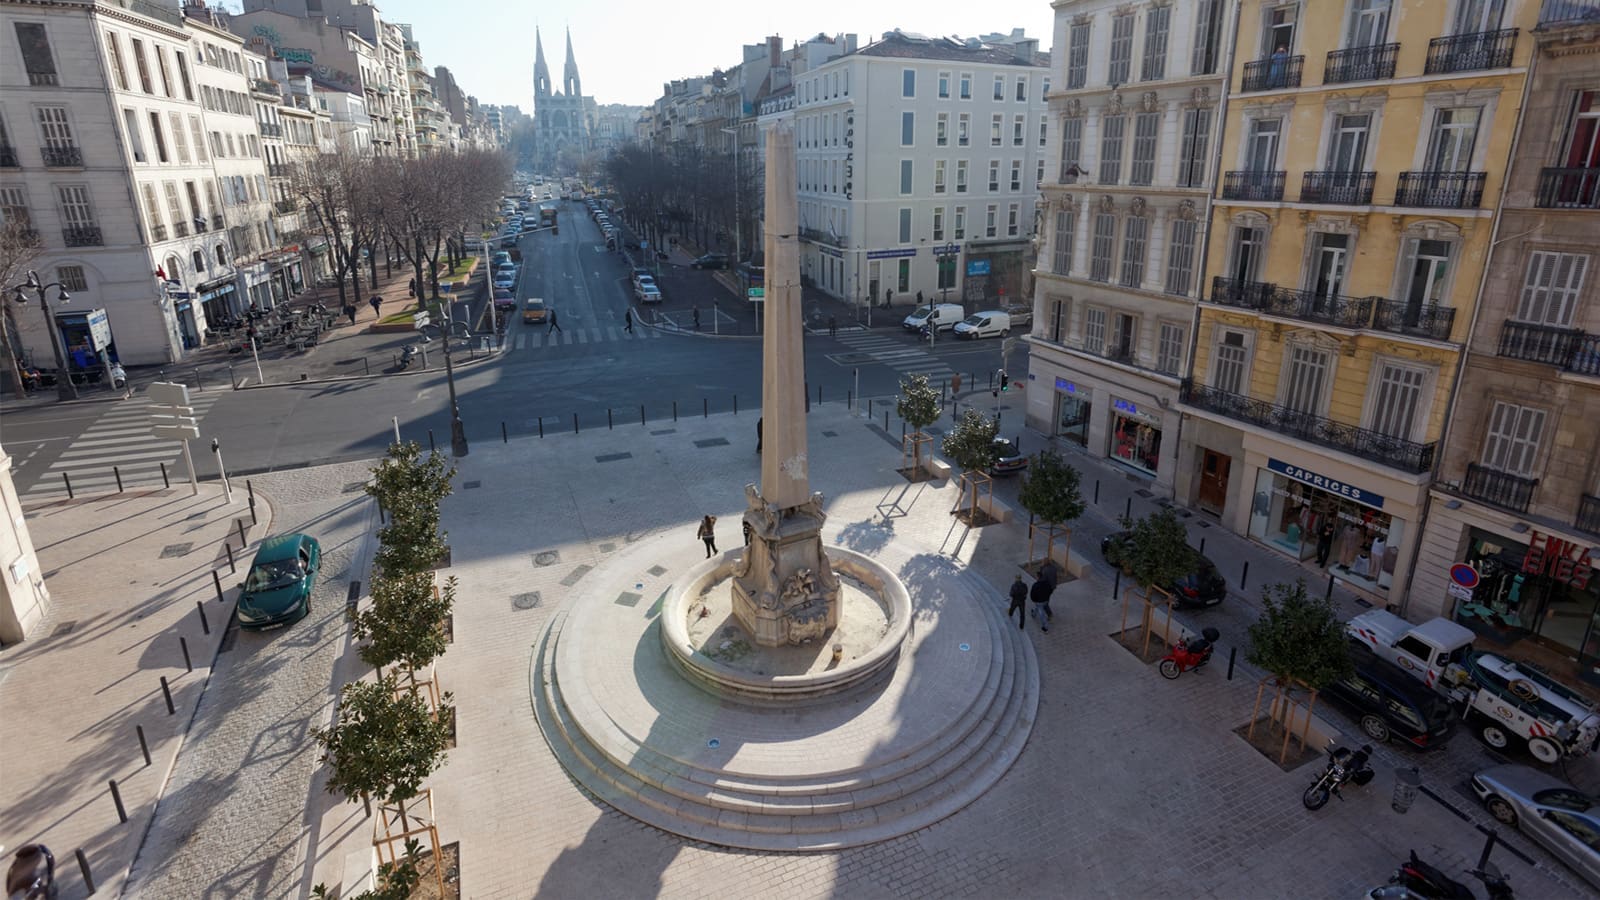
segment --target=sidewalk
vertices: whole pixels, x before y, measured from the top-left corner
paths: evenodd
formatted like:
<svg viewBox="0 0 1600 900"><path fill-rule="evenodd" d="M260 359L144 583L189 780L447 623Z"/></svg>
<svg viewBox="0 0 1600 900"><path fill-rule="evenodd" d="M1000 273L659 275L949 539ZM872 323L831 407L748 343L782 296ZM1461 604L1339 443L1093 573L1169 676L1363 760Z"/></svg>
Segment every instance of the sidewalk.
<svg viewBox="0 0 1600 900"><path fill-rule="evenodd" d="M6 859L19 845L40 841L54 851L62 899L75 900L88 895L73 851L83 851L100 896L118 896L188 732L231 617L237 590L257 541L271 529L274 508L264 495L256 494L257 524L252 526L242 479L228 505L218 484L204 483L195 497L186 483L168 490L135 490L29 507L28 524L52 598L51 611L24 642L0 650L0 720L8 723L0 754L4 793L0 798L0 851ZM108 782L114 779L129 820L121 824ZM176 713L168 712L160 683L169 683ZM152 762L144 763L137 728L142 726ZM217 571L227 602L218 602L212 571ZM230 570L223 542L234 548L237 572ZM241 549L238 527L241 520L251 544Z"/></svg>

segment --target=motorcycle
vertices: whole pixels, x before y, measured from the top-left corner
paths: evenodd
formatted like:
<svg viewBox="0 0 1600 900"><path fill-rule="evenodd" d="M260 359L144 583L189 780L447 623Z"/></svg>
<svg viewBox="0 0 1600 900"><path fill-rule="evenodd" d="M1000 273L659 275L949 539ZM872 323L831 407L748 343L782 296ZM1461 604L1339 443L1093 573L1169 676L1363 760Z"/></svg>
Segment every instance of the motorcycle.
<svg viewBox="0 0 1600 900"><path fill-rule="evenodd" d="M1376 774L1368 763L1372 750L1371 745L1363 745L1358 751L1352 751L1347 748L1336 748L1331 751L1325 770L1312 785L1303 792L1302 803L1309 810L1321 809L1328 801L1330 796L1337 796L1342 800L1341 788L1347 784L1364 785L1370 782Z"/></svg>
<svg viewBox="0 0 1600 900"><path fill-rule="evenodd" d="M113 363L111 369L111 374L112 386L117 389L124 389L127 385L127 375L125 369L118 363Z"/></svg>
<svg viewBox="0 0 1600 900"><path fill-rule="evenodd" d="M6 897L10 900L48 900L57 896L58 889L54 881L54 857L50 850L42 844L29 844L18 848L6 876Z"/></svg>
<svg viewBox="0 0 1600 900"><path fill-rule="evenodd" d="M1216 641L1220 639L1220 632L1212 627L1202 628L1201 637L1196 639L1180 639L1166 656L1161 659L1158 666L1160 673L1168 679L1177 679L1184 671L1197 670L1207 664L1211 659Z"/></svg>
<svg viewBox="0 0 1600 900"><path fill-rule="evenodd" d="M413 362L418 353L417 345L413 344L407 344L403 348L397 364L397 369L402 371L408 368Z"/></svg>
<svg viewBox="0 0 1600 900"><path fill-rule="evenodd" d="M1409 853L1409 860L1402 862L1387 884L1369 892L1368 897L1374 900L1472 900L1475 895L1467 886L1446 876L1441 870L1419 860L1414 850ZM1514 900L1514 894L1509 884L1509 878L1490 862L1485 862L1483 869L1473 869L1468 872L1484 883L1490 900Z"/></svg>

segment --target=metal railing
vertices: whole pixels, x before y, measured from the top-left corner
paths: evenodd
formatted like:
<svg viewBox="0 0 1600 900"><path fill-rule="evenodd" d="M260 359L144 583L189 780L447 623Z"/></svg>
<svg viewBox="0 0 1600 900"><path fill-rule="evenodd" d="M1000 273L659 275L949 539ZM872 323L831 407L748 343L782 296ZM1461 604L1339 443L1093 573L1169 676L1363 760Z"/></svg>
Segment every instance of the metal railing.
<svg viewBox="0 0 1600 900"><path fill-rule="evenodd" d="M1299 200L1304 203L1359 205L1371 205L1376 174L1372 171L1309 171L1304 173Z"/></svg>
<svg viewBox="0 0 1600 900"><path fill-rule="evenodd" d="M1519 513L1526 513L1540 479L1528 478L1501 471L1474 463L1468 463L1466 475L1459 488L1460 493L1483 503Z"/></svg>
<svg viewBox="0 0 1600 900"><path fill-rule="evenodd" d="M1186 378L1181 385L1180 399L1185 404L1269 429L1277 433L1329 447L1405 472L1421 474L1432 467L1436 444L1413 442L1371 430L1338 422L1294 409L1197 384Z"/></svg>
<svg viewBox="0 0 1600 900"><path fill-rule="evenodd" d="M1580 498L1578 510L1573 523L1577 529L1590 534L1600 535L1600 497L1584 494Z"/></svg>
<svg viewBox="0 0 1600 900"><path fill-rule="evenodd" d="M27 72L30 86L58 86L59 82L57 73Z"/></svg>
<svg viewBox="0 0 1600 900"><path fill-rule="evenodd" d="M98 246L104 244L102 230L96 226L69 226L62 229L63 240L67 247L92 246Z"/></svg>
<svg viewBox="0 0 1600 900"><path fill-rule="evenodd" d="M42 146L41 150L44 166L48 168L70 168L83 167L83 158L81 148L75 145L68 146Z"/></svg>
<svg viewBox="0 0 1600 900"><path fill-rule="evenodd" d="M164 224L156 224L151 226L151 234L152 242L157 243L166 241L169 237L168 227Z"/></svg>
<svg viewBox="0 0 1600 900"><path fill-rule="evenodd" d="M9 168L16 168L20 166L14 147L10 145L0 145L0 167Z"/></svg>
<svg viewBox="0 0 1600 900"><path fill-rule="evenodd" d="M278 200L273 203L275 211L281 214L294 213L297 209L297 203L293 200Z"/></svg>
<svg viewBox="0 0 1600 900"><path fill-rule="evenodd" d="M1594 209L1600 208L1600 168L1582 167L1548 167L1541 170L1540 180L1535 205L1540 208L1561 208Z"/></svg>
<svg viewBox="0 0 1600 900"><path fill-rule="evenodd" d="M283 126L281 124L265 122L260 122L258 125L262 135L268 137L281 137L284 132Z"/></svg>
<svg viewBox="0 0 1600 900"><path fill-rule="evenodd" d="M251 89L259 93L274 95L280 95L280 86L276 81L269 79L251 78Z"/></svg>
<svg viewBox="0 0 1600 900"><path fill-rule="evenodd" d="M1394 206L1441 208L1477 208L1480 204L1486 179L1486 172L1428 171L1400 172L1394 200Z"/></svg>
<svg viewBox="0 0 1600 900"><path fill-rule="evenodd" d="M221 230L224 226L224 220L223 215L219 213L212 216L210 220L211 227L215 230Z"/></svg>
<svg viewBox="0 0 1600 900"><path fill-rule="evenodd" d="M1557 366L1567 371L1583 375L1600 376L1600 335L1587 333L1580 330L1506 320L1503 325L1496 355L1504 357Z"/></svg>
<svg viewBox="0 0 1600 900"><path fill-rule="evenodd" d="M1600 0L1544 0L1539 13L1539 25L1544 26L1600 22Z"/></svg>
<svg viewBox="0 0 1600 900"><path fill-rule="evenodd" d="M1273 57L1253 61L1245 63L1240 92L1250 92L1301 87L1304 55Z"/></svg>
<svg viewBox="0 0 1600 900"><path fill-rule="evenodd" d="M1324 84L1331 84L1392 79L1400 43L1388 43L1331 51L1327 54L1323 80Z"/></svg>
<svg viewBox="0 0 1600 900"><path fill-rule="evenodd" d="M1502 68L1510 66L1518 28L1441 37L1430 40L1424 74L1436 74Z"/></svg>
<svg viewBox="0 0 1600 900"><path fill-rule="evenodd" d="M1282 171L1229 171L1225 173L1222 194L1223 199L1254 201L1282 201L1286 172Z"/></svg>
<svg viewBox="0 0 1600 900"><path fill-rule="evenodd" d="M1374 313L1371 328L1375 330L1432 338L1438 340L1448 340L1452 330L1456 309L1432 303L1422 304L1380 298L1375 301Z"/></svg>

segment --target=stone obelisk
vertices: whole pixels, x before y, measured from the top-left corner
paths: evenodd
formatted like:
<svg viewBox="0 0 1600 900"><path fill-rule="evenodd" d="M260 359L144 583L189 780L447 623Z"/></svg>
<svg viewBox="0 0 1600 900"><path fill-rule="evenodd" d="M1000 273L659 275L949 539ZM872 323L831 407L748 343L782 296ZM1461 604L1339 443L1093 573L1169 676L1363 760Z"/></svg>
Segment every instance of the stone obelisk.
<svg viewBox="0 0 1600 900"><path fill-rule="evenodd" d="M797 212L795 142L791 127L779 124L768 132L766 146L764 235L766 328L763 341L762 430L761 484L745 486L749 508L743 517L752 529L752 539L735 569L733 606L734 616L759 645L797 644L822 637L839 624L838 583L825 553L820 531L825 519L821 494L810 491L807 433Z"/></svg>

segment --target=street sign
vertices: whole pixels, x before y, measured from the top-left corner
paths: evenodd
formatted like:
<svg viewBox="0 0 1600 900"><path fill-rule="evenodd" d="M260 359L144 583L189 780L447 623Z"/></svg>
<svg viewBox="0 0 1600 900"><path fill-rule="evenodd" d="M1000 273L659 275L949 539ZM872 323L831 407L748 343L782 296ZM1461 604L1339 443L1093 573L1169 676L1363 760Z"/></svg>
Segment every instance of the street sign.
<svg viewBox="0 0 1600 900"><path fill-rule="evenodd" d="M189 406L189 399L187 386L183 384L158 382L150 385L147 389L147 395L152 405L163 406Z"/></svg>
<svg viewBox="0 0 1600 900"><path fill-rule="evenodd" d="M111 343L111 332L106 311L102 308L90 309L86 317L92 349L96 352L104 350Z"/></svg>
<svg viewBox="0 0 1600 900"><path fill-rule="evenodd" d="M764 299L764 287L753 287L747 289L747 297L753 301Z"/></svg>
<svg viewBox="0 0 1600 900"><path fill-rule="evenodd" d="M188 300L193 298L192 292L186 291L169 290L167 294L169 298L177 300Z"/></svg>
<svg viewBox="0 0 1600 900"><path fill-rule="evenodd" d="M1450 597L1461 600L1468 601L1472 600L1474 593L1473 589L1466 587L1452 581L1447 583L1447 591Z"/></svg>
<svg viewBox="0 0 1600 900"><path fill-rule="evenodd" d="M1475 588L1479 582L1479 574L1473 565L1465 563L1457 563L1450 566L1449 573L1452 584L1468 589Z"/></svg>

